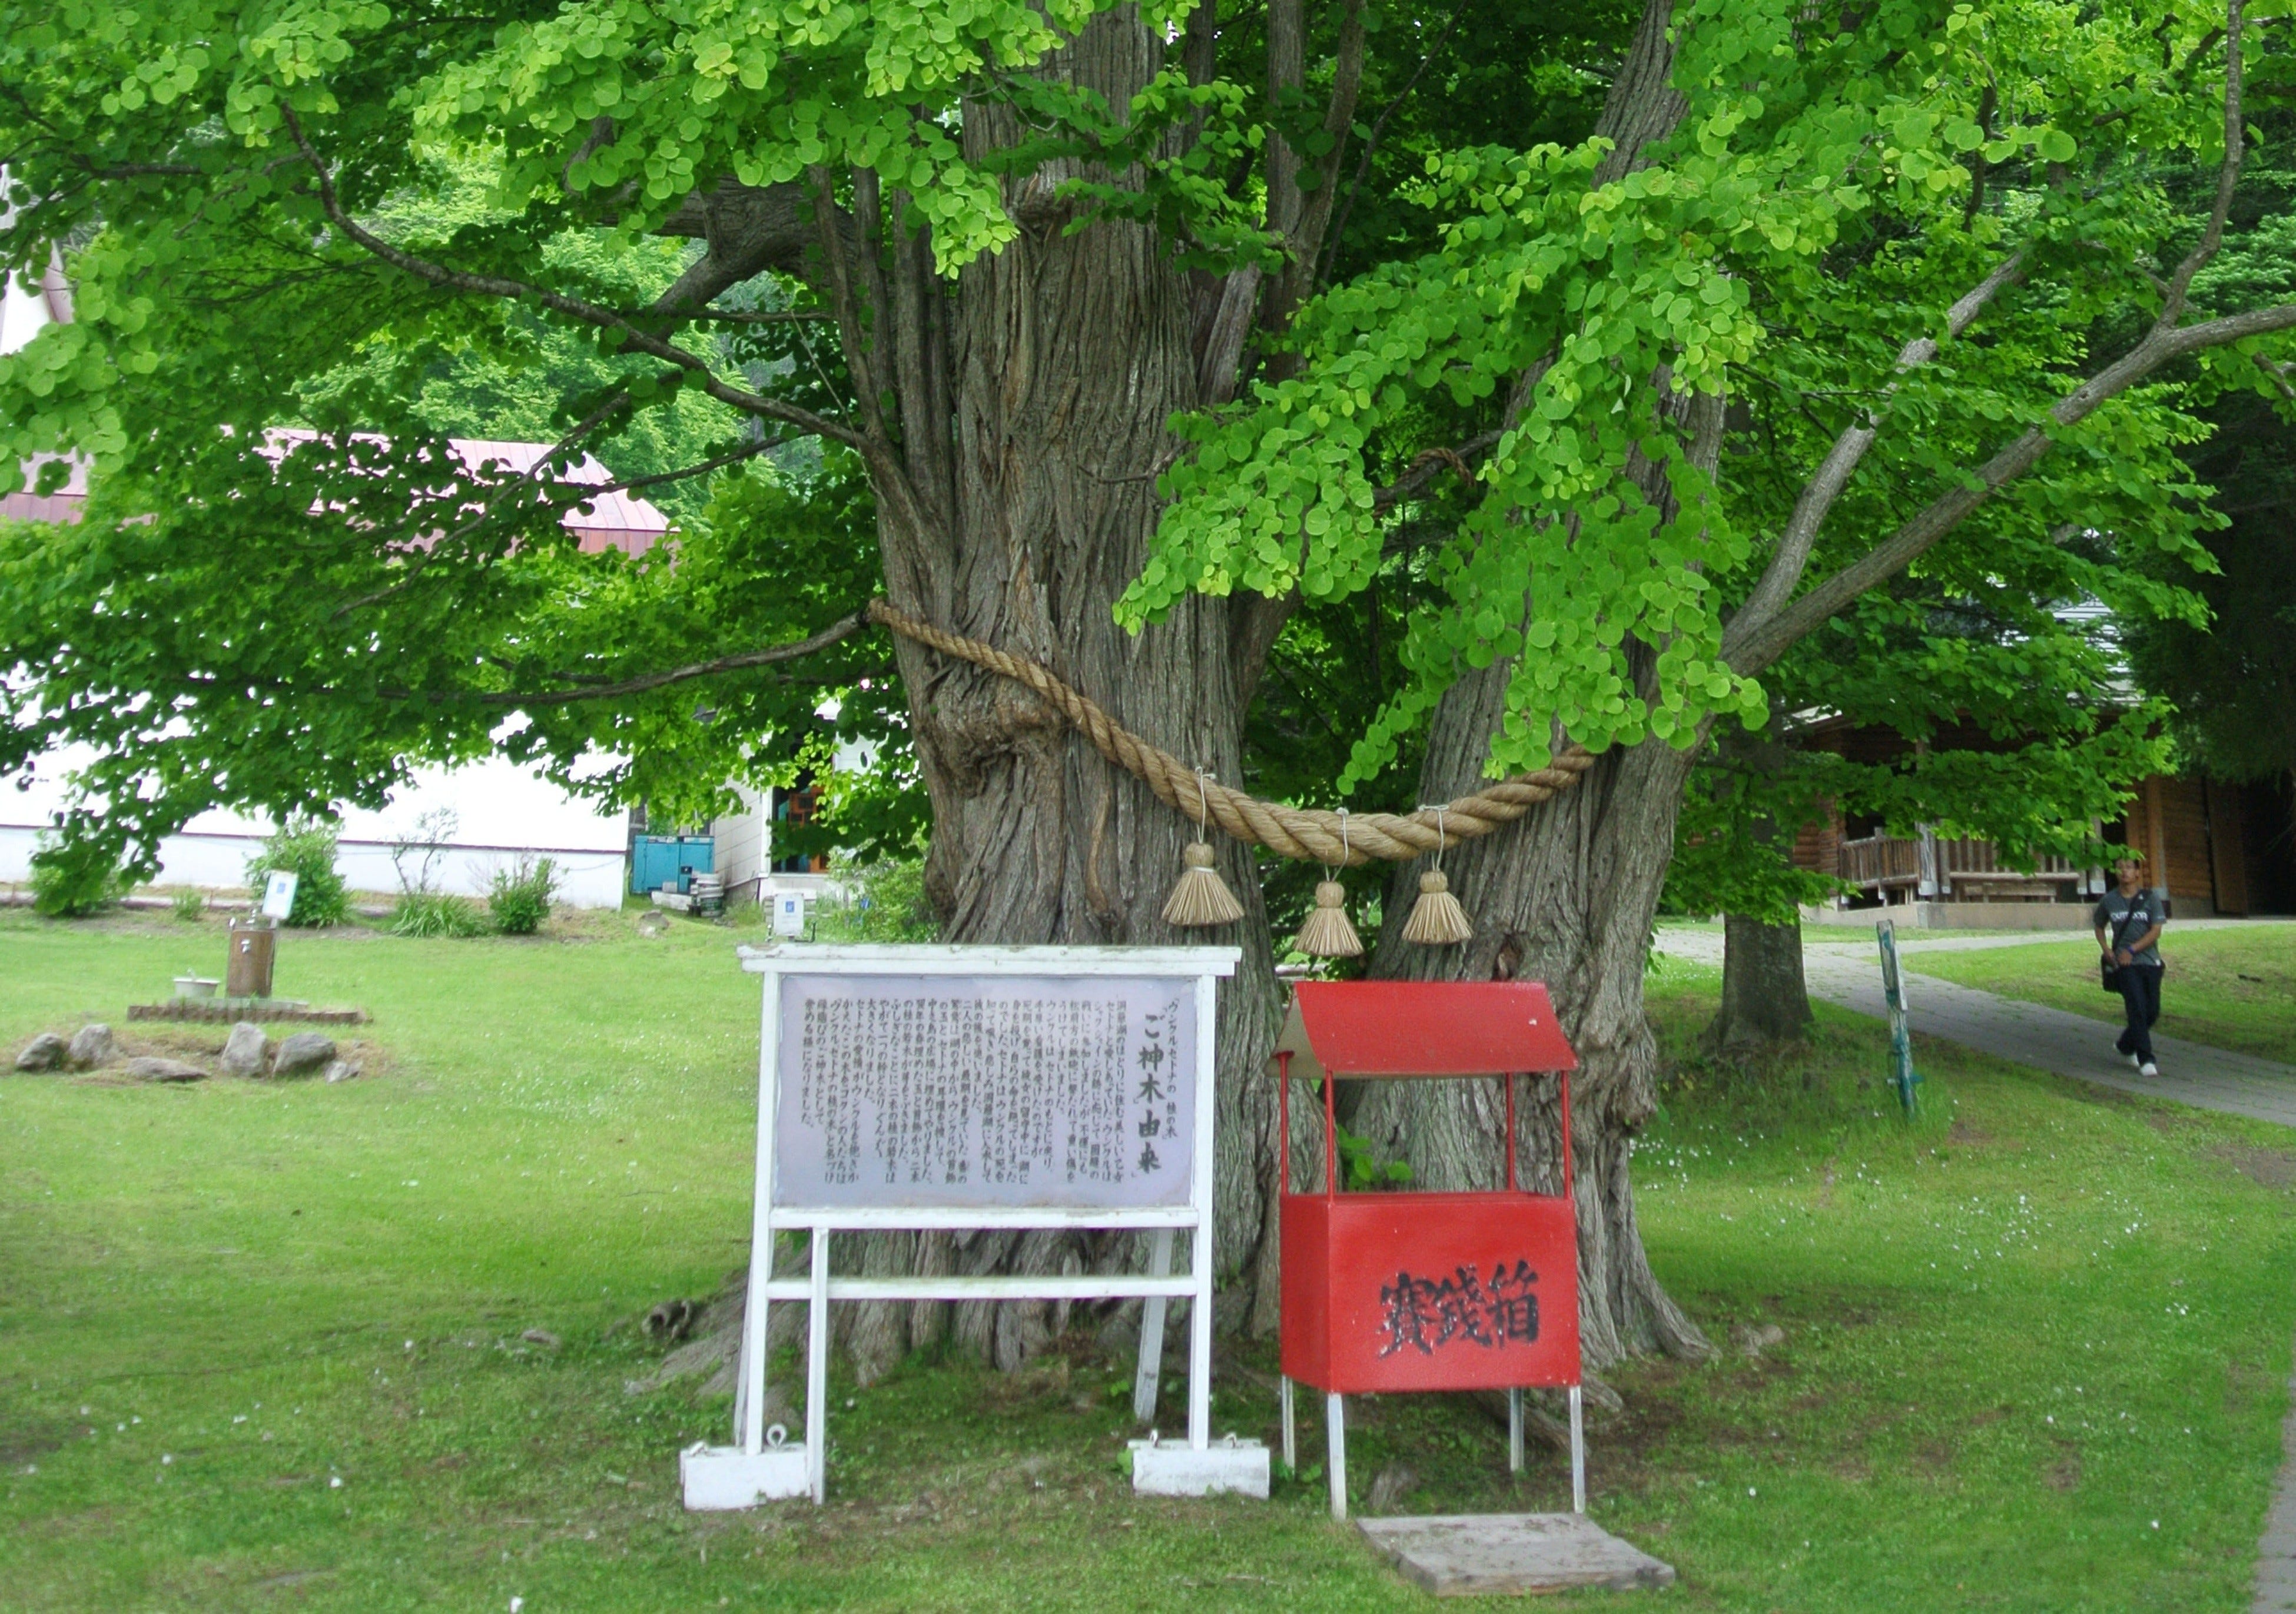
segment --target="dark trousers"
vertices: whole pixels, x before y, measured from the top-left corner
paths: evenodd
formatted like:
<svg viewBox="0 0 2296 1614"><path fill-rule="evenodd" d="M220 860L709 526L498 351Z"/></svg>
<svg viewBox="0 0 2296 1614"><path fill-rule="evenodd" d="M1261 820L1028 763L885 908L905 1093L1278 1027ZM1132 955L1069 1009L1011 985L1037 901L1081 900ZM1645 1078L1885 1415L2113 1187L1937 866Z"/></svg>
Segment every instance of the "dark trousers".
<svg viewBox="0 0 2296 1614"><path fill-rule="evenodd" d="M2162 969L2131 965L2120 968L2116 974L2126 1010L2127 1028L2115 1045L2123 1054L2134 1054L2148 1063L2155 1060L2150 1032L2160 1015Z"/></svg>

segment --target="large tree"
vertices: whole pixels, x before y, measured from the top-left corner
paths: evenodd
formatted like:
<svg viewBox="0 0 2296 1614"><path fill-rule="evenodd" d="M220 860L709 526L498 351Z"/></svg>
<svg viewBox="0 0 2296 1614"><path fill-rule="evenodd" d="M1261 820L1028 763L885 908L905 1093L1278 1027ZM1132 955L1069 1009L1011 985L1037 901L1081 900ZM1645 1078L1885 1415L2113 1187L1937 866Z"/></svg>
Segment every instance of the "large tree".
<svg viewBox="0 0 2296 1614"><path fill-rule="evenodd" d="M205 4L156 11L0 4L0 149L14 208L0 250L19 274L67 257L80 317L0 364L0 463L70 451L94 462L93 497L77 529L6 538L11 766L67 738L102 749L59 856L151 857L159 834L209 804L375 800L414 759L501 745L571 772L597 747L622 758L606 789L674 795L844 690L908 738L932 808L929 889L953 941L1167 940L1159 905L1190 827L1011 683L899 640L893 659L856 635L862 596L1043 662L1162 748L1231 781L1272 646L1295 610L1344 605L1408 547L1429 603L1409 621L1398 691L1354 744L1341 785L1373 780L1421 742L1420 795L1439 800L1576 741L1601 753L1577 789L1447 861L1478 928L1464 949L1402 948L1403 870L1376 966L1391 973L1537 973L1553 983L1583 1061L1576 1127L1590 1356L1701 1344L1651 1274L1635 1224L1628 1143L1652 1102L1642 958L1692 758L1716 722L1762 719L1761 674L1819 627L1918 567L1982 594L2007 550L2101 597L2132 597L2136 553L2190 545L2172 367L2296 327L2296 305L2189 315L2239 176L2242 53L2279 24L2131 5L1686 0L1568 28L1469 7L1462 53L1439 14L1280 0L1248 8L939 0ZM755 423L709 457L730 463L799 436L825 446L817 475L736 486L667 565L568 554L547 487L456 465L411 397L438 351L499 345L539 323L594 341L603 372L561 406L567 454L688 389ZM1275 1011L1266 916L1244 853L1226 848L1246 964L1222 1004L1219 1237L1226 1260L1269 1255L1270 1095L1256 1079ZM1437 1185L1497 1169L1483 1096L1402 1084L1358 1112ZM1785 476L1742 474L1730 401L1782 398L1814 427ZM1058 1265L1064 1241L1040 1234L877 1250L872 1259ZM1043 1308L961 1309L959 1331L1008 1363L1044 1337ZM694 247L651 301L570 238L644 254L663 236ZM941 1308L875 1309L857 1343L877 1356L942 1325ZM1476 88L1450 138L1426 108L1389 123L1427 71ZM477 166L490 176L486 208L456 218L405 203ZM877 553L865 569L839 545L865 495ZM2221 180L2194 209L2163 178L2198 167ZM1530 1107L1523 1142L1551 1175L1552 1118ZM2066 526L2122 536L2101 553L2062 541ZM1540 119L1489 116L1512 94Z"/></svg>

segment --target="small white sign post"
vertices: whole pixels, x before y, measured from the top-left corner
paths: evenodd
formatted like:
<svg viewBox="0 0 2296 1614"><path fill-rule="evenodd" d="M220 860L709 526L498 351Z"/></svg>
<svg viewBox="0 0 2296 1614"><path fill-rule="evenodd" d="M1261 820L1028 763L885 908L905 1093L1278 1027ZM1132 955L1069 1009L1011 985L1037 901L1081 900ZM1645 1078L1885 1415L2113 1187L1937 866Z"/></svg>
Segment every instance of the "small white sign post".
<svg viewBox="0 0 2296 1614"><path fill-rule="evenodd" d="M791 938L803 937L806 927L806 900L801 894L795 892L777 892L775 897L774 930L777 936Z"/></svg>
<svg viewBox="0 0 2296 1614"><path fill-rule="evenodd" d="M290 872L272 871L268 873L265 896L259 908L260 915L283 923L291 914L299 878L299 874Z"/></svg>
<svg viewBox="0 0 2296 1614"><path fill-rule="evenodd" d="M1210 1402L1212 1280L1215 979L1234 973L1235 947L1028 947L833 945L741 948L743 968L765 978L753 1233L732 1446L689 1447L680 1463L688 1509L743 1508L771 1498L825 1495L828 1301L1144 1299L1136 1413L1152 1413L1167 1302L1191 1299L1188 1440L1133 1442L1135 1489L1156 1494L1267 1493L1268 1452L1257 1441L1211 1441ZM1104 1228L1152 1232L1151 1271L1144 1274L832 1276L829 1257L834 1231ZM801 1445L764 1424L766 1345L771 1304L808 1303L806 1426ZM775 1234L800 1230L810 1235L809 1275L773 1278ZM1173 1234L1190 1233L1190 1272L1170 1274Z"/></svg>

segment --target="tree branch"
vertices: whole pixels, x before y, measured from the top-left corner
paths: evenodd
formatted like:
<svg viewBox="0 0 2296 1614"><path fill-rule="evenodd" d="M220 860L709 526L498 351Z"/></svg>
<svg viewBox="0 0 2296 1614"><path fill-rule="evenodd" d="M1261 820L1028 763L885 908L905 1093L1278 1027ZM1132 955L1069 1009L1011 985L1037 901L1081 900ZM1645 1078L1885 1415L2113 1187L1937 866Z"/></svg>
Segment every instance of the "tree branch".
<svg viewBox="0 0 2296 1614"><path fill-rule="evenodd" d="M620 698L708 676L800 659L849 637L870 624L865 606L817 633L801 640L608 683L592 684L571 689L524 692L484 692L474 697L478 704L511 708L562 705L582 701Z"/></svg>
<svg viewBox="0 0 2296 1614"><path fill-rule="evenodd" d="M1725 657L1740 674L1751 674L1772 663L1788 647L1859 595L1906 569L2000 487L2035 466L2054 447L2051 429L2070 427L2169 362L2247 338L2296 328L2296 304L2284 304L2172 330L2158 327L2121 359L2090 379L2049 410L2047 425L2036 425L1967 476L1963 485L1935 500L1863 558L1834 574L1785 610L1731 643L1734 635L1726 635Z"/></svg>
<svg viewBox="0 0 2296 1614"><path fill-rule="evenodd" d="M2286 364L2276 363L2260 353L2252 356L2252 361L2273 382L2284 397L2292 403L2296 403L2296 386L2292 386L2289 376L2292 366Z"/></svg>
<svg viewBox="0 0 2296 1614"><path fill-rule="evenodd" d="M768 270L788 274L818 289L820 264L808 261L808 251L816 240L816 218L802 185L793 182L762 187L743 186L727 177L709 191L690 193L676 211L657 227L661 235L703 240L709 250L668 288L654 306L666 312L704 307L726 290ZM850 219L840 219L840 236L850 237Z"/></svg>
<svg viewBox="0 0 2296 1614"><path fill-rule="evenodd" d="M2166 291L2162 311L2139 344L2051 407L2046 423L2033 426L1866 553L1788 606L1783 605L1803 569L1816 526L1873 438L1871 427L1853 428L1843 435L1804 493L1769 569L1723 636L1722 657L1742 675L1772 664L1791 645L1860 594L1898 573L1947 535L1998 488L2033 468L2054 447L2053 429L2068 429L2171 360L2252 336L2296 327L2296 303L2253 310L2188 327L2178 326L2193 279L2219 249L2242 165L2243 37L2245 0L2228 0L2224 154L2212 209L2201 240L2177 267ZM1955 307L1973 314L1991 293L1982 285ZM1804 504L1815 505L1816 520L1803 522ZM2015 258L1995 276L2015 268ZM1838 460L1845 462L1827 485Z"/></svg>
<svg viewBox="0 0 2296 1614"><path fill-rule="evenodd" d="M1333 83L1323 125L1327 145L1316 165L1317 184L1301 200L1290 247L1290 258L1277 293L1279 306L1272 312L1284 324L1312 289L1325 233L1334 210L1340 168L1360 90L1366 40L1363 0L1345 0L1335 57Z"/></svg>
<svg viewBox="0 0 2296 1614"><path fill-rule="evenodd" d="M398 579L382 588L344 602L331 614L330 620L338 620L353 612L386 601L413 586L445 545L469 534L491 517L504 498L523 487L542 487L544 473L561 463L564 456L628 400L626 389L617 389L586 419L575 425L527 471L497 485L488 491L477 511L456 527L425 544Z"/></svg>
<svg viewBox="0 0 2296 1614"><path fill-rule="evenodd" d="M1447 466L1471 485L1474 479L1466 461L1488 451L1498 442L1504 433L1496 430L1482 433L1461 444L1457 449L1432 448L1419 453L1396 481L1374 493L1374 512L1381 515L1421 492Z"/></svg>
<svg viewBox="0 0 2296 1614"><path fill-rule="evenodd" d="M1340 242L1355 199L1364 183L1388 122L1410 97L1423 76L1439 54L1464 15L1464 7L1456 7L1417 67L1371 126L1344 201L1339 206L1324 236L1318 280L1327 280L1335 264Z"/></svg>
<svg viewBox="0 0 2296 1614"><path fill-rule="evenodd" d="M711 308L700 311L691 316L696 323L726 323L755 324L803 323L834 323L834 315L823 310L722 310Z"/></svg>
<svg viewBox="0 0 2296 1614"><path fill-rule="evenodd" d="M1802 490L1763 576L1733 619L1724 642L1724 658L1732 656L1732 637L1753 635L1786 603L1800 582L1812 548L1825 519L1877 435L1904 374L1933 360L1940 348L1938 339L1925 335L1906 342L1896 361L1896 375L1857 423L1842 430ZM2021 250L1947 310L1945 337L1957 340L1997 294L2021 276L2025 256Z"/></svg>
<svg viewBox="0 0 2296 1614"><path fill-rule="evenodd" d="M808 170L818 246L824 263L824 279L846 355L846 361L865 427L854 443L866 454L890 444L880 404L881 388L865 335L849 269L851 262L841 250L829 169L817 164ZM873 310L880 321L886 317L886 310ZM863 242L865 250L873 251L873 243Z"/></svg>
<svg viewBox="0 0 2296 1614"><path fill-rule="evenodd" d="M584 497L573 501L577 504L605 493L634 490L690 479L762 455L796 440L795 437L785 435L758 441L676 471L652 474L594 487L584 485Z"/></svg>
<svg viewBox="0 0 2296 1614"><path fill-rule="evenodd" d="M2220 164L2216 198L2201 241L2179 265L2171 280L2155 330L2175 327L2182 315L2193 278L2216 254L2222 243L2225 225L2236 188L2243 157L2244 127L2242 116L2243 15L2246 0L2229 0L2226 31L2226 76L2224 105L2224 155Z"/></svg>
<svg viewBox="0 0 2296 1614"><path fill-rule="evenodd" d="M514 300L530 299L569 317L622 333L625 347L664 360L697 377L707 394L743 412L777 420L857 447L865 446L857 432L808 410L728 384L703 359L648 331L620 313L555 291L504 277L452 270L401 250L359 225L340 205L330 171L304 133L292 110L283 102L279 109L288 131L314 173L324 212L347 239L385 263L442 289Z"/></svg>

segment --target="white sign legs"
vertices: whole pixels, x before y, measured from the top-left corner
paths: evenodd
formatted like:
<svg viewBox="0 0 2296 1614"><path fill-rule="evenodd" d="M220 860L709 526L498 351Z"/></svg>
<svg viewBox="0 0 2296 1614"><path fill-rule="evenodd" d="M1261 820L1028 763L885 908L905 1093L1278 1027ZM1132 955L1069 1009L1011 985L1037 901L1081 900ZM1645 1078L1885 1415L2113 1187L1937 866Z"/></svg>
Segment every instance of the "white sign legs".
<svg viewBox="0 0 2296 1614"><path fill-rule="evenodd" d="M1146 1419L1155 1405L1167 1301L1191 1299L1188 1439L1133 1442L1135 1489L1155 1494L1267 1493L1267 1452L1257 1443L1210 1438L1214 982L1234 971L1236 949L833 946L742 950L744 968L765 978L752 1250L732 1446L689 1448L681 1463L688 1508L741 1508L776 1497L826 1495L828 1304L838 1300L1141 1299L1144 1302L1135 1407ZM837 1277L830 1270L832 1232L972 1228L1118 1228L1152 1233L1147 1274ZM806 1430L801 1446L764 1424L767 1318L772 1304L808 1302ZM772 1275L775 1235L801 1229L811 1238L809 1273L802 1280ZM1190 1233L1190 1272L1171 1274L1174 1233Z"/></svg>

